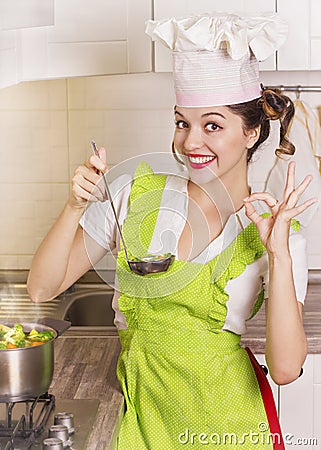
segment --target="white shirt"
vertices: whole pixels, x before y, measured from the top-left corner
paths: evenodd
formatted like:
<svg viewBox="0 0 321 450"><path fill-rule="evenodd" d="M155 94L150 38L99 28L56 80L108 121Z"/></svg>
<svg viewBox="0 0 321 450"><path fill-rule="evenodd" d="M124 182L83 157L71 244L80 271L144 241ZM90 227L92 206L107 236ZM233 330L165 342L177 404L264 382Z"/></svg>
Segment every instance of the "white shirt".
<svg viewBox="0 0 321 450"><path fill-rule="evenodd" d="M229 297L227 304L227 315L223 329L242 335L246 332L246 320L251 316L254 305L262 288L262 281L264 289L264 297L268 299L268 257L265 251L263 256L247 266L244 272L238 277L228 281L225 289ZM155 229L149 250L152 253L160 253L170 252L177 257L177 243L185 225L188 209L187 179L179 176L168 176L163 194ZM118 251L120 241L112 210L109 201L91 204L82 217L80 223L86 232L100 245L108 251ZM240 232L251 223L245 214L245 207L230 216L220 235L200 254L192 262L205 263L214 258L230 245ZM306 242L302 234L291 231L289 242L292 259L295 287L298 301L303 303L306 295L308 269L307 268ZM127 215L128 202L132 183L132 178L128 175L123 175L110 184L111 193L120 224L124 221ZM119 292L116 288L113 300L113 308L115 312L115 324L118 329L127 329L125 316L120 312L118 305ZM256 203L256 207L259 213L265 212L260 203ZM115 286L119 285L116 278Z"/></svg>

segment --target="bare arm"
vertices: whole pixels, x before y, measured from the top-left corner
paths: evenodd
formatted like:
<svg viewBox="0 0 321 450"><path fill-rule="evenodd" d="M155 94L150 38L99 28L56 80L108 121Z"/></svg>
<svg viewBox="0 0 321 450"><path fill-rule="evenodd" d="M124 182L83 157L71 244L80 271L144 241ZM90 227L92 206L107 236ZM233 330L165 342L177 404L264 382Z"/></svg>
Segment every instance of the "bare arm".
<svg viewBox="0 0 321 450"><path fill-rule="evenodd" d="M66 289L103 257L105 250L86 234L86 245L84 239L84 232L78 223L89 201L104 201L104 195L97 186L101 176L96 171L106 171L104 149L99 149L102 160L96 156L93 156L75 171L72 184L72 190L69 198L58 218L39 247L33 259L28 278L27 287L31 300L35 302L42 302L50 300ZM85 250L90 244L90 258Z"/></svg>
<svg viewBox="0 0 321 450"><path fill-rule="evenodd" d="M269 259L269 298L266 303L266 358L272 379L278 384L287 384L294 380L298 377L307 353L307 343L302 321L302 307L297 301L292 270L292 260L289 249L289 238L291 219L302 212L316 202L316 198L309 200L298 206L297 204L302 194L310 183L312 177L308 176L296 189L294 185L294 177L295 163L289 163L287 182L281 204L275 204L275 200L269 193L257 193L244 200L248 216L255 224L259 232L261 239L267 250ZM262 218L256 211L251 202L258 200L265 201L272 211L271 217Z"/></svg>
<svg viewBox="0 0 321 450"><path fill-rule="evenodd" d="M302 303L297 301L293 282L292 271L292 261L290 256L286 254L278 258L271 258L269 263L270 271L269 298L266 302L266 349L265 347L266 360L272 377L276 383L281 385L289 383L298 378L307 353L307 342L302 319Z"/></svg>

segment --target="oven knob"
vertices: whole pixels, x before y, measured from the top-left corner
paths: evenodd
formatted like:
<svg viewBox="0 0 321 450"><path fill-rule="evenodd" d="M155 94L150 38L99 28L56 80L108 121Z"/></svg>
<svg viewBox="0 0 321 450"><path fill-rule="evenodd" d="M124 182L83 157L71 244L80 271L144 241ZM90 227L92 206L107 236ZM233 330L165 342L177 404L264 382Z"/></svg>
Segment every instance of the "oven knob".
<svg viewBox="0 0 321 450"><path fill-rule="evenodd" d="M67 426L63 425L52 425L49 429L49 437L60 439L63 443L63 447L64 447L68 446L70 442L69 439L69 435Z"/></svg>
<svg viewBox="0 0 321 450"><path fill-rule="evenodd" d="M48 438L43 441L42 448L44 450L63 450L63 442L61 439L55 438Z"/></svg>
<svg viewBox="0 0 321 450"><path fill-rule="evenodd" d="M61 424L59 425L64 425L68 427L69 434L75 433L74 432L74 416L72 413L63 412L55 414L54 419L54 424L56 425Z"/></svg>

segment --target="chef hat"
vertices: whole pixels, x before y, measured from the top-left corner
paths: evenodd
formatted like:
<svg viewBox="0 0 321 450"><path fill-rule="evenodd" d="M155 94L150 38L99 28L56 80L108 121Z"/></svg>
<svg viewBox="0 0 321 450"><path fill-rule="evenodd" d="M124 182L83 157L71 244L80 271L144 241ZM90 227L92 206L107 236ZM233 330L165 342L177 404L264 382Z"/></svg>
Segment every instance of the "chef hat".
<svg viewBox="0 0 321 450"><path fill-rule="evenodd" d="M264 60L274 53L285 41L288 26L275 14L264 15L256 17L241 17L235 14L219 13L213 13L176 19L171 19L156 21L151 20L147 22L146 33L154 40L158 40L172 50L174 79L176 98L176 105L186 107L197 107L216 106L241 103L260 97L261 93L258 62Z"/></svg>

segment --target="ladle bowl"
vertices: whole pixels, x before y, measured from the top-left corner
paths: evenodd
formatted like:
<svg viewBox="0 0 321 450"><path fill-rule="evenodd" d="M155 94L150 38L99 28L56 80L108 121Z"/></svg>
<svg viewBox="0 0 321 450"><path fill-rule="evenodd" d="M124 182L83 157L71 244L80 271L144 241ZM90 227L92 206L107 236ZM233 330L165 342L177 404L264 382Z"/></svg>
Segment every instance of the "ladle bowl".
<svg viewBox="0 0 321 450"><path fill-rule="evenodd" d="M127 261L131 271L139 275L145 275L149 274L165 272L169 267L173 260L174 260L175 256L169 253L164 255L152 255L150 254L140 259L134 260L129 260Z"/></svg>

